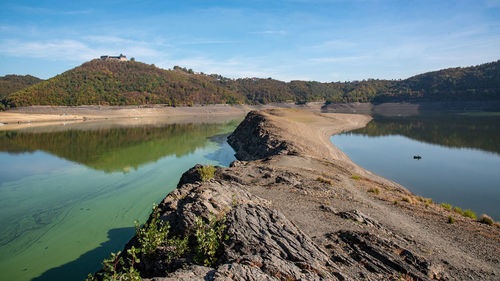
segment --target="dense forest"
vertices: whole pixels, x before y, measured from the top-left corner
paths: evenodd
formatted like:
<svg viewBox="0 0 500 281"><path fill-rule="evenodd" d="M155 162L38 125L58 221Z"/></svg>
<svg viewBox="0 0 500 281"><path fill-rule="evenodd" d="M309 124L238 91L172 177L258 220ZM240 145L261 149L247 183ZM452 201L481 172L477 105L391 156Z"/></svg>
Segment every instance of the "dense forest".
<svg viewBox="0 0 500 281"><path fill-rule="evenodd" d="M0 99L5 97L10 94L13 93L42 81L42 80L36 77L29 75L21 76L23 75L8 75L4 76L0 76Z"/></svg>
<svg viewBox="0 0 500 281"><path fill-rule="evenodd" d="M269 78L265 79L257 78L229 79L216 74L208 75L176 66L170 71L136 61L125 62L96 59L54 77L13 93L1 100L4 108L34 105L84 105L89 104L110 105L166 104L171 106L184 105L224 103L231 104L263 104L273 102L295 102L299 103L322 100L328 103L349 102L425 101L447 101L500 100L500 61L464 68L459 67L421 74L404 80L384 80L372 79L360 81L323 83L311 81L297 81L285 82Z"/></svg>

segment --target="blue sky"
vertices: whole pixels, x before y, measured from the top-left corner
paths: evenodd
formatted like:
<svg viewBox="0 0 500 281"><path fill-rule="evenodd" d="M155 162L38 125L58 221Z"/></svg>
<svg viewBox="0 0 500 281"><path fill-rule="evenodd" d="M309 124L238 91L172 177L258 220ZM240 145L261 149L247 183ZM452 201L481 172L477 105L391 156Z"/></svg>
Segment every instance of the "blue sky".
<svg viewBox="0 0 500 281"><path fill-rule="evenodd" d="M0 74L30 74L43 78L49 78L103 54L116 55L121 53L140 61L166 68L178 65L207 73L217 73L229 77L271 77L287 81L292 80L344 81L370 78L393 79L405 78L419 73L449 67L475 65L500 59L500 0L472 0L468 1L420 0L308 0L272 1L268 0L194 1L16 1L2 0L0 4Z"/></svg>

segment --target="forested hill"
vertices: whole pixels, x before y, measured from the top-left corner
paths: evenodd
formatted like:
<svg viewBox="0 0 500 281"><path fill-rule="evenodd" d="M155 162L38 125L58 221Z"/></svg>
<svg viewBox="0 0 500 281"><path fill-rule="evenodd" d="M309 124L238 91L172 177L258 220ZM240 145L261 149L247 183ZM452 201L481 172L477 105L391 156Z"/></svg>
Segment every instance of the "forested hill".
<svg viewBox="0 0 500 281"><path fill-rule="evenodd" d="M42 81L42 80L36 77L29 75L21 76L23 75L8 75L4 76L0 76L0 99L10 94L18 91L25 88Z"/></svg>
<svg viewBox="0 0 500 281"><path fill-rule="evenodd" d="M300 102L323 100L330 102L373 102L396 101L439 101L472 100L500 100L500 61L464 68L453 68L421 74L404 80L378 80L372 79L360 81L323 83L311 81L298 81L284 82L272 79L245 78L241 79L229 79L216 74L208 75L195 73L189 69L176 67L172 70L166 70L150 65L134 61L123 62L119 61L105 61L97 59L12 94L2 100L3 105L9 107L36 105L79 105L90 104L113 105L155 104L181 105L223 103L234 104L239 103Z"/></svg>

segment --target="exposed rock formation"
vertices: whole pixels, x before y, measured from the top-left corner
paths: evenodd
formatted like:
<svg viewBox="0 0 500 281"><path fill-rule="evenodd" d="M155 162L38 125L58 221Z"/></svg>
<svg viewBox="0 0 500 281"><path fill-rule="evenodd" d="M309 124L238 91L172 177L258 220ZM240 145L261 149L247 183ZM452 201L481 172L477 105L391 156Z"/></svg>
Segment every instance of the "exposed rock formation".
<svg viewBox="0 0 500 281"><path fill-rule="evenodd" d="M217 251L217 262L209 267L196 263L192 252L171 261L160 258L156 260L142 260L138 267L144 280L390 280L497 280L500 276L499 259L500 232L497 228L481 224L466 218L457 217L455 225L446 224L446 217L451 214L433 204L406 203L392 204L403 196L413 198L412 194L396 184L389 182L359 168L327 142L328 133L364 125L369 119L361 116L329 115L276 110L264 112L251 112L229 139L241 161L234 161L229 168L218 167L212 180L202 181L198 171L201 166L195 166L183 175L176 190L169 194L159 206L161 219L170 223L172 236L190 237L189 247L194 247L195 220L199 217L207 220L211 217L224 218L226 238ZM380 188L380 194L367 193L368 188ZM137 245L137 239L133 238L126 247ZM351 178L354 172L363 176ZM309 134L299 136L303 129ZM338 122L329 127L331 122Z"/></svg>

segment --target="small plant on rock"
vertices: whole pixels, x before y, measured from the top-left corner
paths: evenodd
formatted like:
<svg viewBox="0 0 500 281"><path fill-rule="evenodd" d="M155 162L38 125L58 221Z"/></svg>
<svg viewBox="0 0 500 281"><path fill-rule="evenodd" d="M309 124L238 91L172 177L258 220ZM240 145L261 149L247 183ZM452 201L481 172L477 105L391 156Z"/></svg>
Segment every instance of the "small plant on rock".
<svg viewBox="0 0 500 281"><path fill-rule="evenodd" d="M362 178L360 176L356 175L352 175L350 178L354 180L359 180Z"/></svg>
<svg viewBox="0 0 500 281"><path fill-rule="evenodd" d="M370 188L368 191L368 192L373 193L378 195L379 193L380 195L380 189L376 188Z"/></svg>
<svg viewBox="0 0 500 281"><path fill-rule="evenodd" d="M412 202L412 200L408 197L403 197L402 200L403 201L411 204Z"/></svg>
<svg viewBox="0 0 500 281"><path fill-rule="evenodd" d="M151 254L156 251L157 248L165 244L168 240L168 235L170 227L168 223L164 223L160 218L160 214L157 206L155 204L153 208L153 213L151 217L151 221L145 224L141 227L136 220L135 222L136 228L136 232L138 240L141 246L141 251L145 254Z"/></svg>
<svg viewBox="0 0 500 281"><path fill-rule="evenodd" d="M454 218L452 216L448 216L448 223L450 224L454 224L455 222Z"/></svg>
<svg viewBox="0 0 500 281"><path fill-rule="evenodd" d="M160 218L158 207L155 205L153 208L153 212L150 223L144 224L141 228L136 221L136 235L141 247L139 251L146 255L151 255L156 252L157 249L166 249L168 254L168 259L172 259L174 257L181 257L187 249L188 237L181 239L176 237L168 239L170 227L168 223L163 222Z"/></svg>
<svg viewBox="0 0 500 281"><path fill-rule="evenodd" d="M492 226L494 224L494 220L489 216L485 214L482 214L479 219L479 222Z"/></svg>
<svg viewBox="0 0 500 281"><path fill-rule="evenodd" d="M473 219L477 219L477 216L476 215L472 210L468 209L463 212L463 216L466 217Z"/></svg>
<svg viewBox="0 0 500 281"><path fill-rule="evenodd" d="M136 256L139 250L132 246L127 252L129 256L128 260L128 264L125 264L123 257L120 256L121 252L116 253L111 253L111 258L103 260L103 270L93 275L89 274L86 281L95 281L99 280L110 281L138 281L142 280L138 271L133 266L141 261Z"/></svg>
<svg viewBox="0 0 500 281"><path fill-rule="evenodd" d="M453 211L461 215L463 214L463 212L461 208L456 206L456 207L453 208Z"/></svg>
<svg viewBox="0 0 500 281"><path fill-rule="evenodd" d="M198 171L202 180L203 181L207 181L214 178L216 169L213 165L207 165L209 166L204 166L197 168Z"/></svg>
<svg viewBox="0 0 500 281"><path fill-rule="evenodd" d="M452 205L447 203L441 203L441 205L439 205L443 208L450 210L452 209Z"/></svg>
<svg viewBox="0 0 500 281"><path fill-rule="evenodd" d="M333 185L333 184L332 180L321 177L318 177L316 180L322 183L329 184L329 185Z"/></svg>
<svg viewBox="0 0 500 281"><path fill-rule="evenodd" d="M218 220L215 217L211 216L207 224L201 217L197 217L194 223L195 231L195 235L197 242L195 261L206 266L214 266L217 261L217 252L222 243L228 237L224 237L225 224L225 218Z"/></svg>

